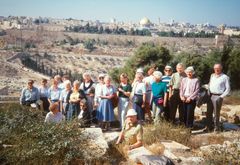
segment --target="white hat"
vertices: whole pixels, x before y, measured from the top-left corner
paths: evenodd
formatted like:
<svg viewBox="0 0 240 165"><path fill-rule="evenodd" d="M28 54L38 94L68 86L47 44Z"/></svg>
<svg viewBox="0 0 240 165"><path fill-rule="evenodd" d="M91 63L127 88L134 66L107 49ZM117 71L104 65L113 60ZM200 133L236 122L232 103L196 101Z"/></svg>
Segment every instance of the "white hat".
<svg viewBox="0 0 240 165"><path fill-rule="evenodd" d="M159 71L154 71L153 74L154 78L155 77L161 78L162 77L162 73Z"/></svg>
<svg viewBox="0 0 240 165"><path fill-rule="evenodd" d="M172 70L172 67L170 65L166 65L168 66L165 66L165 70L170 69L168 70Z"/></svg>
<svg viewBox="0 0 240 165"><path fill-rule="evenodd" d="M127 117L132 116L136 116L137 114L137 112L133 109L129 109L127 112L126 118Z"/></svg>
<svg viewBox="0 0 240 165"><path fill-rule="evenodd" d="M138 68L136 72L137 73L144 73L143 68Z"/></svg>
<svg viewBox="0 0 240 165"><path fill-rule="evenodd" d="M193 66L190 66L186 68L185 72L192 72L194 75L195 73Z"/></svg>
<svg viewBox="0 0 240 165"><path fill-rule="evenodd" d="M107 76L103 73L100 73L98 77L98 78Z"/></svg>

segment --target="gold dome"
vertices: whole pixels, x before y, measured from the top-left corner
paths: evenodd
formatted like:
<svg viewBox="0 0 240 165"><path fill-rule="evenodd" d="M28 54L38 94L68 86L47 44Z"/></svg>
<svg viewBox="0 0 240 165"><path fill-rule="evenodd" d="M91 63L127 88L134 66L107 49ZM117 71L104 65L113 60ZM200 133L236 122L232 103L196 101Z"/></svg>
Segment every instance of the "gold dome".
<svg viewBox="0 0 240 165"><path fill-rule="evenodd" d="M142 18L140 21L140 25L145 26L147 26L151 24L150 20L146 17Z"/></svg>

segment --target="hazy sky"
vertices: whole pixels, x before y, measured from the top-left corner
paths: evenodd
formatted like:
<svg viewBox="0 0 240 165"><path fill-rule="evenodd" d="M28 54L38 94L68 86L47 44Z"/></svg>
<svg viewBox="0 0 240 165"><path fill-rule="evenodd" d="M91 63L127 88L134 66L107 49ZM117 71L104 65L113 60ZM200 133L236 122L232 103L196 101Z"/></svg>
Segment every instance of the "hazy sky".
<svg viewBox="0 0 240 165"><path fill-rule="evenodd" d="M142 17L146 16L153 22L158 23L158 16L162 22L168 22L172 19L179 22L202 23L208 22L212 24L217 25L224 23L228 25L236 25L240 26L240 0L0 0L0 15L5 16L13 15L16 16L31 16L35 17L37 16L61 18L72 18L88 20L93 20L108 21L112 18L116 18L117 21L129 21L138 22Z"/></svg>

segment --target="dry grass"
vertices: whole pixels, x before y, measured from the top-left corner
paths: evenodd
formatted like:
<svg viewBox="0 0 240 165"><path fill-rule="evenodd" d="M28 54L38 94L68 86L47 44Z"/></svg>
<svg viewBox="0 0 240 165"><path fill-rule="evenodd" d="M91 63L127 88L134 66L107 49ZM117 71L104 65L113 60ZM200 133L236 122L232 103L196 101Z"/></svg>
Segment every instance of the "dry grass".
<svg viewBox="0 0 240 165"><path fill-rule="evenodd" d="M164 121L163 121L156 126L150 125L148 125L144 127L144 143L147 145L149 145L160 142L162 140L172 140L178 142L182 144L187 145L191 135L191 131L182 126L176 126L171 124L171 123Z"/></svg>
<svg viewBox="0 0 240 165"><path fill-rule="evenodd" d="M236 105L240 105L240 90L237 90L232 92L230 97L226 97L224 100L224 104Z"/></svg>
<svg viewBox="0 0 240 165"><path fill-rule="evenodd" d="M223 144L223 143L226 139L223 135L219 134L210 134L207 136L192 136L192 137L189 141L189 147L191 147L193 149L197 149L202 146L213 144Z"/></svg>
<svg viewBox="0 0 240 165"><path fill-rule="evenodd" d="M155 155L162 155L164 152L165 148L163 144L159 143L155 143L149 146L147 146L145 147Z"/></svg>

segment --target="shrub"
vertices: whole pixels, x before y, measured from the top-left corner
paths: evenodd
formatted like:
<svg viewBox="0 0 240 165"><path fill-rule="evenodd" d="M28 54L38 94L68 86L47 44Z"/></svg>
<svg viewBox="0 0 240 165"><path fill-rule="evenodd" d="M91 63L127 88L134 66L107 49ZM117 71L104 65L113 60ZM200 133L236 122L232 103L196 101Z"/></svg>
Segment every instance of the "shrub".
<svg viewBox="0 0 240 165"><path fill-rule="evenodd" d="M114 81L117 82L118 80L119 79L114 79L119 77L119 73L123 72L127 73L130 80L133 80L135 75L135 72L137 68L142 67L145 69L143 70L147 70L150 66L155 65L162 71L164 69L165 65L169 63L171 59L171 57L168 49L164 47L160 46L156 46L153 44L145 43L137 49L137 50L132 57L127 60L124 66L125 67L115 69L109 72Z"/></svg>
<svg viewBox="0 0 240 165"><path fill-rule="evenodd" d="M12 105L8 104L0 107L0 140L2 143L11 146L6 148L1 147L0 158L0 164L32 164L36 163L43 164L62 164L68 162L72 162L78 160L102 160L97 154L93 155L93 152L88 141L88 138L82 136L82 129L79 128L76 121L68 122L56 125L57 124L43 124L44 117L40 111L30 111L27 107L23 107L16 104ZM96 151L96 147L94 150Z"/></svg>

